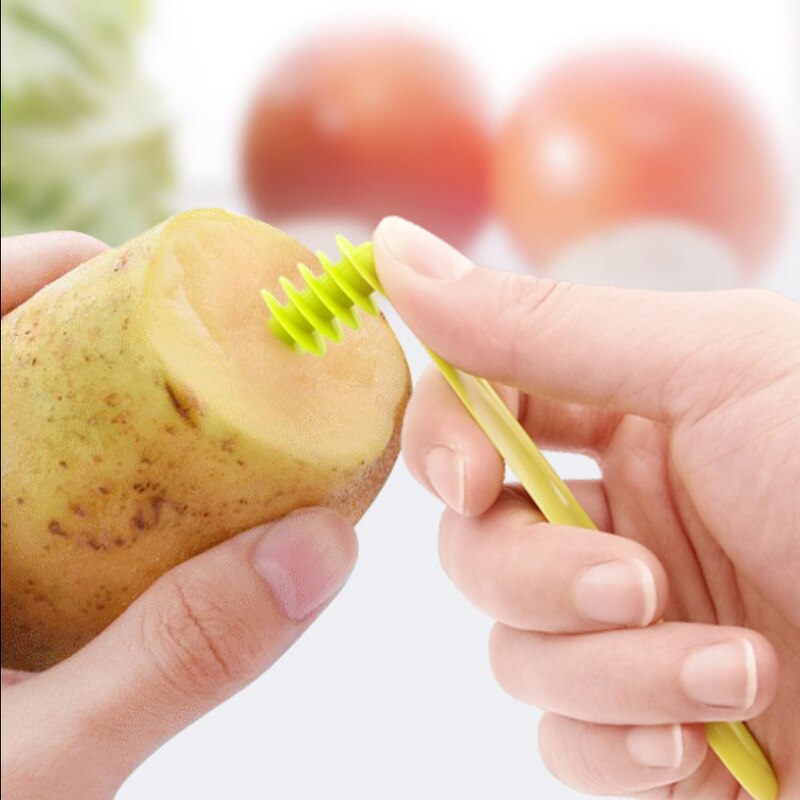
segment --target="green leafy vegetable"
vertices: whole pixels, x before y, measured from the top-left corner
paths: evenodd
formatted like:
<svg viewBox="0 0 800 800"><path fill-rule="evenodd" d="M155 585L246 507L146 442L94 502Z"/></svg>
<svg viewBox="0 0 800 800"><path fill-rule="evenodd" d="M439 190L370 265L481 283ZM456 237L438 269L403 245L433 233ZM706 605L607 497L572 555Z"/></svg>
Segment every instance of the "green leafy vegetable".
<svg viewBox="0 0 800 800"><path fill-rule="evenodd" d="M155 91L136 74L135 45L143 17L143 2L131 0L1 0L0 9L2 24L2 78L0 82L0 109L2 118L0 227L3 235L50 229L83 230L116 245L168 215L167 194L173 178L169 130Z"/></svg>

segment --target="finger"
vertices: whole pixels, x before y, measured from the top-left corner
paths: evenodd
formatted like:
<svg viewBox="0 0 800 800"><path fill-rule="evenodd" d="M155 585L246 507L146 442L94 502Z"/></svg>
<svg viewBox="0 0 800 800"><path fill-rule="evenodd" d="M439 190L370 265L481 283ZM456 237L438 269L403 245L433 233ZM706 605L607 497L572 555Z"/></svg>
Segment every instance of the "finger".
<svg viewBox="0 0 800 800"><path fill-rule="evenodd" d="M4 238L2 242L2 266L0 284L3 315L31 296L42 287L78 265L107 249L106 245L93 237L82 233L68 231L40 233Z"/></svg>
<svg viewBox="0 0 800 800"><path fill-rule="evenodd" d="M458 587L475 606L492 617L514 628L547 632L574 632L606 630L612 627L648 625L661 615L668 593L667 577L657 558L642 545L629 539L595 531L547 524L524 503L513 499L506 493L488 514L475 518L465 518L451 511L444 514L441 527L439 548L444 569Z"/></svg>
<svg viewBox="0 0 800 800"><path fill-rule="evenodd" d="M622 419L621 415L599 407L562 401L542 396L535 396L523 394L522 409L520 420L524 428L541 447L558 451L582 453L597 457L602 456L616 428Z"/></svg>
<svg viewBox="0 0 800 800"><path fill-rule="evenodd" d="M472 516L486 511L497 498L503 482L504 466L497 452L436 368L430 366L417 384L406 411L403 429L403 454L410 471L421 484L460 513ZM617 423L617 415L593 407L562 403L546 398L520 396L518 390L498 386L498 391L507 397L512 410L520 412L521 422L539 445L546 448L598 454Z"/></svg>
<svg viewBox="0 0 800 800"><path fill-rule="evenodd" d="M600 531L609 530L611 523L611 516L604 485L602 480L588 479L569 479L564 482L595 524ZM531 523L546 522L543 515L522 485L518 483L505 483L497 500L510 499L528 510L531 515Z"/></svg>
<svg viewBox="0 0 800 800"><path fill-rule="evenodd" d="M612 526L612 519L604 484L602 480L586 479L569 479L564 482L600 531L614 532Z"/></svg>
<svg viewBox="0 0 800 800"><path fill-rule="evenodd" d="M778 679L778 662L773 648L764 637L753 631L741 628L681 623L667 623L647 628L563 636L524 632L499 624L494 629L490 645L492 664L498 681L509 694L525 702L576 719L597 723L646 725L679 722L749 719L761 713L776 695Z"/></svg>
<svg viewBox="0 0 800 800"><path fill-rule="evenodd" d="M609 726L587 723L548 713L542 717L539 727L539 745L545 765L562 782L581 792L608 795L629 795L673 784L690 776L702 765L707 753L707 741L701 725Z"/></svg>
<svg viewBox="0 0 800 800"><path fill-rule="evenodd" d="M592 479L569 479L564 482L600 531L609 531L612 523L610 510L603 481ZM523 487L518 483L507 483L502 487L501 494L506 494L529 510L533 516L531 522L545 522L545 518Z"/></svg>
<svg viewBox="0 0 800 800"><path fill-rule="evenodd" d="M405 462L413 476L432 493L461 514L473 515L482 513L492 505L501 490L504 478L504 464L498 452L474 422L455 394L435 367L430 367L416 385L405 413L402 435L402 450Z"/></svg>
<svg viewBox="0 0 800 800"><path fill-rule="evenodd" d="M65 731L78 728L92 753L109 770L124 776L164 741L240 689L270 666L306 629L345 581L355 561L357 546L351 525L327 509L308 509L237 537L188 561L166 574L128 608L109 628L79 652L41 676L36 695L30 698L31 707L44 708L51 727L63 723ZM27 683L16 688L25 691Z"/></svg>
<svg viewBox="0 0 800 800"><path fill-rule="evenodd" d="M702 415L713 404L739 396L773 379L785 369L786 359L763 359L769 347L786 355L786 329L796 330L796 313L788 300L764 292L665 293L581 286L481 268L431 234L397 217L384 219L374 233L376 266L384 289L402 317L429 347L462 369L537 394L641 415L655 420L678 419L688 414ZM714 393L710 393L697 376L714 375ZM765 333L763 319L770 318L775 328ZM760 365L742 375L742 364Z"/></svg>

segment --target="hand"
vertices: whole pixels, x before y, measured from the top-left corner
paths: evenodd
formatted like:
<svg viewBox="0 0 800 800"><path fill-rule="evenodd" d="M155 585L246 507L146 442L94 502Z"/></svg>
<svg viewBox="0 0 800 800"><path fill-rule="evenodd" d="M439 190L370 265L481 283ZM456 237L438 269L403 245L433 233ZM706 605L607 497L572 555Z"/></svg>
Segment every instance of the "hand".
<svg viewBox="0 0 800 800"><path fill-rule="evenodd" d="M572 483L573 491L604 533L547 524L520 492L504 487L501 460L438 373L429 369L413 395L404 430L404 456L418 480L447 503L439 537L443 568L473 604L497 620L489 647L497 680L514 697L547 710L540 724L540 748L547 766L559 779L584 792L682 800L740 798L736 784L706 745L701 721L746 719L777 770L784 798L800 797L800 714L800 333L800 307L779 296L760 291L672 294L591 288L482 269L428 233L392 217L379 225L374 238L378 273L392 303L424 343L462 369L497 381L531 437L546 448L587 453L599 462L603 480Z"/></svg>
<svg viewBox="0 0 800 800"><path fill-rule="evenodd" d="M164 575L106 630L76 654L39 675L2 670L2 797L30 800L98 800L111 797L137 764L173 735L249 683L272 664L311 623L344 583L355 561L357 545L351 525L327 509L307 509L238 536L186 562ZM4 239L2 250L2 310L4 314L50 280L99 252L105 246L89 237L67 232Z"/></svg>

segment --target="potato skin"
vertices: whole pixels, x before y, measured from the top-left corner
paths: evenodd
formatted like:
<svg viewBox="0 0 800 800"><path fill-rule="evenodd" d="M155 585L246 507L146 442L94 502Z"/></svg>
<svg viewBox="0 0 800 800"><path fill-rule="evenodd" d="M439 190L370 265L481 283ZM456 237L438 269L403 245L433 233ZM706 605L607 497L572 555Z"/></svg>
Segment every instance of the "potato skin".
<svg viewBox="0 0 800 800"><path fill-rule="evenodd" d="M146 314L145 275L161 234L160 226L117 249L106 251L43 290L2 320L2 666L39 671L66 657L99 633L159 576L173 566L235 534L303 506L322 505L337 508L354 522L372 501L396 459L403 404L386 412L395 416L394 430L384 450L369 463L324 469L258 443L224 421L172 377L151 343Z"/></svg>

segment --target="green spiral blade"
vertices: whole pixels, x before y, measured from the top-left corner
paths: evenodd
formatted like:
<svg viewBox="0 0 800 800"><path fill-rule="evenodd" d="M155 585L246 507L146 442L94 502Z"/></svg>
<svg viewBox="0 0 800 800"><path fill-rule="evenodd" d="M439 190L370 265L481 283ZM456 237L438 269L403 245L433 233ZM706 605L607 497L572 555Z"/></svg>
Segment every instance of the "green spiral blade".
<svg viewBox="0 0 800 800"><path fill-rule="evenodd" d="M355 247L342 236L337 236L336 243L343 258L335 264L319 251L316 255L325 272L318 277L303 263L297 265L305 284L303 290L298 290L290 280L282 276L279 282L288 300L283 304L269 291L263 289L261 294L271 313L268 325L282 341L300 350L319 355L325 354L325 338L338 343L342 337L341 323L352 329L358 329L361 323L354 306L373 316L378 314L378 309L371 297L373 292L382 290L374 265L372 244L367 242Z"/></svg>

